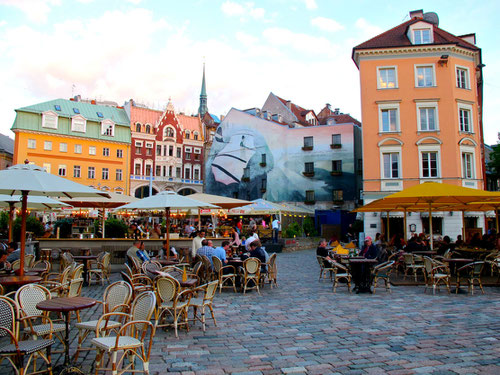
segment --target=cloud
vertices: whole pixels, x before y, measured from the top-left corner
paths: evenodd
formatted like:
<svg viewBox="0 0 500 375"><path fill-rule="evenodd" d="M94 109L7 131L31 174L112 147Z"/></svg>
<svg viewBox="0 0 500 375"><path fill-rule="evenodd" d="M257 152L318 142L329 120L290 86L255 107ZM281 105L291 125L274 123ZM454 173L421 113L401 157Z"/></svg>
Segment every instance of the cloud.
<svg viewBox="0 0 500 375"><path fill-rule="evenodd" d="M344 29L344 26L340 24L340 23L330 18L321 17L317 17L312 19L311 20L311 24L316 27L317 27L323 31L334 32Z"/></svg>
<svg viewBox="0 0 500 375"><path fill-rule="evenodd" d="M256 8L254 2L244 2L240 3L228 0L221 5L221 9L223 13L227 16L231 17L240 16L240 20L244 20L246 17L248 15L254 19L260 19L264 18L265 14L265 9L261 8Z"/></svg>
<svg viewBox="0 0 500 375"><path fill-rule="evenodd" d="M355 27L360 31L361 35L367 39L370 39L378 35L384 31L383 29L378 26L369 23L366 19L362 18L358 18L355 23Z"/></svg>
<svg viewBox="0 0 500 375"><path fill-rule="evenodd" d="M242 32L237 32L236 35L236 39L241 43L246 46L249 46L254 45L258 42L258 38L252 35Z"/></svg>
<svg viewBox="0 0 500 375"><path fill-rule="evenodd" d="M310 10L314 10L318 8L317 4L315 0L303 0L303 1L305 4L306 8Z"/></svg>
<svg viewBox="0 0 500 375"><path fill-rule="evenodd" d="M0 5L4 5L14 7L22 11L29 20L35 23L45 23L47 19L52 7L61 5L61 0L0 0Z"/></svg>

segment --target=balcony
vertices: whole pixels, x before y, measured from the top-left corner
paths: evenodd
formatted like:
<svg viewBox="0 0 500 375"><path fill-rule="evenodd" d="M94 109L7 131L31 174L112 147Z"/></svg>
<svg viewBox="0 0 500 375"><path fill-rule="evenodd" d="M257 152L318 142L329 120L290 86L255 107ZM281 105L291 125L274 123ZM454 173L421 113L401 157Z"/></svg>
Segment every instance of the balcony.
<svg viewBox="0 0 500 375"><path fill-rule="evenodd" d="M332 176L340 176L342 175L342 171L331 171L330 174Z"/></svg>
<svg viewBox="0 0 500 375"><path fill-rule="evenodd" d="M302 149L304 151L309 151L313 150L313 146L303 146Z"/></svg>
<svg viewBox="0 0 500 375"><path fill-rule="evenodd" d="M315 173L314 171L310 172L304 172L306 171L302 172L305 177L312 177L316 174Z"/></svg>
<svg viewBox="0 0 500 375"><path fill-rule="evenodd" d="M330 144L330 148L333 149L340 149L342 146L342 144Z"/></svg>
<svg viewBox="0 0 500 375"><path fill-rule="evenodd" d="M262 162L258 164L262 167L266 167L267 165L267 163L266 162Z"/></svg>

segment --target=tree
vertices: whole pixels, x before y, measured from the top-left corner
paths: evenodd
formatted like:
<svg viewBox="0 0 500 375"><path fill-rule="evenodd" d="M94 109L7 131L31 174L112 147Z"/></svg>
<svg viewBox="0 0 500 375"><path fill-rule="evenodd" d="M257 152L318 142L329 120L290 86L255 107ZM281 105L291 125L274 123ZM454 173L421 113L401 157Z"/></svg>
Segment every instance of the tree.
<svg viewBox="0 0 500 375"><path fill-rule="evenodd" d="M499 144L492 146L493 151L490 155L490 160L491 160L488 164L488 166L491 170L492 173L497 179L500 178L500 144Z"/></svg>

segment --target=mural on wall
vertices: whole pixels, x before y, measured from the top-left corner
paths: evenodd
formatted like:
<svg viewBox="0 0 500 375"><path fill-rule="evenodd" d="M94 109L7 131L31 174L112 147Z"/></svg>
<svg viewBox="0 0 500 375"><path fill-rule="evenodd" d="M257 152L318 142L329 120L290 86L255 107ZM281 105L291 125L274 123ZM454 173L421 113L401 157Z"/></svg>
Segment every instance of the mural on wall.
<svg viewBox="0 0 500 375"><path fill-rule="evenodd" d="M320 126L312 128L292 128L259 118L233 108L217 128L206 164L207 193L253 200L261 197L273 201L304 201L306 190L315 190L315 201L331 201L333 189L343 189L344 200L355 198L355 185L353 143L352 127L340 125L336 126ZM330 146L333 134L342 133L342 149L332 150ZM313 136L314 146L313 151L302 151L303 139L307 136ZM342 160L342 174L338 176L331 176L333 160ZM303 174L306 162L314 162L314 176L307 177Z"/></svg>

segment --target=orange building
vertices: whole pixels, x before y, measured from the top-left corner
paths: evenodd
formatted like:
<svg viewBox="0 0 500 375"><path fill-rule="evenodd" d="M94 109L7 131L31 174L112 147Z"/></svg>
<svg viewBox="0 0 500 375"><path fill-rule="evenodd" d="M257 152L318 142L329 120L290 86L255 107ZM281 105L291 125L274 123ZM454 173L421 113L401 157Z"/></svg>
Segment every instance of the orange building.
<svg viewBox="0 0 500 375"><path fill-rule="evenodd" d="M484 169L481 108L482 104L482 70L481 51L475 44L475 34L455 36L439 28L437 14L420 11L410 12L410 20L353 48L353 59L360 72L363 131L363 191L365 203L422 182L433 181L480 189L484 189ZM441 220L436 219L437 234L459 234L461 225L453 226L454 220ZM377 232L385 232L385 228L380 226L380 219L370 218L368 213L365 217L365 234L373 235ZM411 223L416 231L426 231L425 218L419 222ZM402 221L394 220L395 230L402 233Z"/></svg>
<svg viewBox="0 0 500 375"><path fill-rule="evenodd" d="M129 194L130 132L130 123L124 108L101 105L73 100L56 99L51 101L17 109L16 116L12 129L15 133L14 164L18 164L27 159L32 163L43 167L50 173L105 191Z"/></svg>

